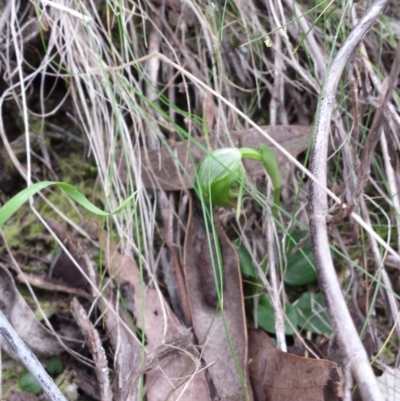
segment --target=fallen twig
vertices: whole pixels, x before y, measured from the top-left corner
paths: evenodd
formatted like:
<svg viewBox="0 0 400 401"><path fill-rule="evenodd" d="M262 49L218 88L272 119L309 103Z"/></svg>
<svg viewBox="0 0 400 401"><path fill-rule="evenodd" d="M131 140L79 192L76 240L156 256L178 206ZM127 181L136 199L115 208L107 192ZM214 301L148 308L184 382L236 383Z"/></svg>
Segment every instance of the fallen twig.
<svg viewBox="0 0 400 401"><path fill-rule="evenodd" d="M25 366L37 381L51 401L68 401L55 384L40 362L19 336L0 309L0 332L7 342L12 351Z"/></svg>
<svg viewBox="0 0 400 401"><path fill-rule="evenodd" d="M76 297L72 299L71 306L71 311L74 316L84 335L93 357L95 364L95 369L100 389L100 399L103 401L112 400L113 396L110 383L108 363L105 351L102 345L98 331L96 329L89 319L86 312Z"/></svg>

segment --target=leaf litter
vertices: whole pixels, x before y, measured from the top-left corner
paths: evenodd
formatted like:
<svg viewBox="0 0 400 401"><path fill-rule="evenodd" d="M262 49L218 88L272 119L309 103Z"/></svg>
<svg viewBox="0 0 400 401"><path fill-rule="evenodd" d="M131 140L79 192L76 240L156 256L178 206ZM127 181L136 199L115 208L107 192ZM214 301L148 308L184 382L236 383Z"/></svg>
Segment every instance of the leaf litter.
<svg viewBox="0 0 400 401"><path fill-rule="evenodd" d="M222 266L220 264L221 272L216 265L214 269L216 275L222 274L219 284L215 284L212 264L212 256L208 244L203 212L198 200L192 200L184 249L184 262L187 291L192 314L194 333L198 342L202 345L202 356L206 364L210 366L208 370L217 394L221 399L232 400L252 400L251 388L248 381L247 362L247 335L239 261L233 245L228 239L220 226L216 222L216 233L220 247ZM223 289L222 304L222 310L218 310L218 300L215 285L221 285ZM216 257L213 264L217 265Z"/></svg>
<svg viewBox="0 0 400 401"><path fill-rule="evenodd" d="M139 380L142 374L147 373L147 387L145 391L148 400L165 400L172 392L174 399L181 396L183 400L195 397L204 397L208 392L204 374L198 361L198 355L194 352L188 353L182 346L190 348L191 342L188 338L188 329L181 324L165 301L160 296L159 291L144 284L140 276L140 272L136 262L130 255L123 255L119 253L114 245L108 243L108 238L104 246L108 270L131 300L134 306L133 313L136 326L143 331L146 337L146 349L148 353L140 366L132 370L129 380L130 385L129 396L137 395Z"/></svg>

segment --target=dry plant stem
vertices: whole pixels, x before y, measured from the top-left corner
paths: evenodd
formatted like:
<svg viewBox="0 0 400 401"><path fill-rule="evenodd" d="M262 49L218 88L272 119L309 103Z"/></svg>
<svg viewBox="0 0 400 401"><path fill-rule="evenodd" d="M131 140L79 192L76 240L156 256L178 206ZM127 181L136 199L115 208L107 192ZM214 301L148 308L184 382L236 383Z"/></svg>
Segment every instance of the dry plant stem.
<svg viewBox="0 0 400 401"><path fill-rule="evenodd" d="M19 336L12 326L8 321L2 311L0 311L0 332L8 343L10 347L40 385L51 401L67 401L67 400L55 384L44 368L36 357Z"/></svg>
<svg viewBox="0 0 400 401"><path fill-rule="evenodd" d="M365 70L367 71L371 81L376 90L380 93L382 88L382 84L379 78L373 69L370 63L365 46L362 41L359 46L360 52ZM400 125L400 117L396 110L394 104L388 101L388 106L389 112L393 119L396 120L397 124ZM355 9L353 6L352 11L353 26L356 26L358 23L358 18L357 18Z"/></svg>
<svg viewBox="0 0 400 401"><path fill-rule="evenodd" d="M8 0L6 5L3 8L0 15L0 32L4 32L4 27L9 19L10 17L13 0ZM0 44L1 43L4 41L3 36L0 40Z"/></svg>
<svg viewBox="0 0 400 401"><path fill-rule="evenodd" d="M358 174L358 185L356 194L356 198L359 197L369 176L371 164L375 148L380 138L382 125L385 119L385 111L387 107L393 91L397 84L398 77L400 70L400 43L398 43L397 48L396 55L392 65L389 77L383 83L381 92L378 99L378 103L370 131L363 148Z"/></svg>
<svg viewBox="0 0 400 401"><path fill-rule="evenodd" d="M322 100L314 139L312 147L310 162L310 170L318 183L314 181L310 182L310 227L315 263L317 268L318 280L326 302L334 333L343 352L350 362L352 371L356 379L363 400L383 400L376 378L369 363L368 357L359 337L346 305L336 274L331 255L329 245L327 229L328 202L325 190L327 179L327 159L329 135L332 112L335 103L335 97L340 77L351 55L359 43L388 3L388 0L378 0L372 2L358 24L352 31L338 52L330 67L321 96Z"/></svg>
<svg viewBox="0 0 400 401"><path fill-rule="evenodd" d="M274 226L272 214L267 215L267 245L269 274L272 288L272 292L270 293L275 314L275 327L277 339L277 348L287 353L287 349L285 337L285 330L283 306L281 305L278 277L276 271L274 237ZM267 196L270 198L272 196L271 185L268 184Z"/></svg>
<svg viewBox="0 0 400 401"><path fill-rule="evenodd" d="M399 192L396 177L390 162L389 158L387 141L385 137L381 135L381 144L389 186L391 192L393 205L396 211L395 216L398 224L399 219L400 201ZM359 46L364 67L368 74L370 79L378 93L380 94L382 90L382 83L370 64L364 43L362 41ZM387 105L388 113L385 117L393 119L389 122L389 126L395 120L399 126L400 124L400 117L396 110L394 105L388 100ZM353 8L352 13L353 23L355 26L358 22L354 8ZM400 247L400 233L398 229L398 247ZM397 316L392 316L395 321ZM393 133L396 130L392 129Z"/></svg>
<svg viewBox="0 0 400 401"><path fill-rule="evenodd" d="M71 311L73 314L76 321L80 327L84 335L93 357L95 365L95 370L100 389L100 400L105 401L112 400L113 398L109 377L108 363L105 352L101 342L99 334L89 319L85 310L76 298L73 298L71 305Z"/></svg>
<svg viewBox="0 0 400 401"><path fill-rule="evenodd" d="M277 34L274 43L274 79L273 92L271 95L270 106L270 124L275 126L278 122L278 118L279 112L283 108L280 106L284 103L282 101L283 95L283 78L282 74L283 70L282 52L282 43L280 34ZM267 6L272 16L274 9L274 4L272 4L272 0L268 0ZM279 23L279 21L274 22L274 20L271 16L271 28L276 28L276 23Z"/></svg>
<svg viewBox="0 0 400 401"><path fill-rule="evenodd" d="M398 180L396 180L396 173L392 166L390 158L389 145L386 138L385 132L383 132L381 136L380 141L384 162L388 184L390 192L390 196L392 203L394 211L394 218L396 221L396 226L400 228L400 194L399 196L400 189L398 185ZM397 245L399 250L400 244L400 230L397 230Z"/></svg>
<svg viewBox="0 0 400 401"><path fill-rule="evenodd" d="M343 368L343 375L345 379L344 391L343 401L352 401L353 397L352 398L353 388L353 379L350 366L349 363L346 363Z"/></svg>
<svg viewBox="0 0 400 401"><path fill-rule="evenodd" d="M172 206L164 190L157 190L156 194L164 229L165 229L164 233L169 243L173 243L172 230L167 228L171 226L171 221L170 221ZM160 68L160 60L157 58L149 58L147 62L147 67L149 71L149 78L152 88L146 88L146 95L151 102L157 102L158 95L157 95L156 90L158 83L158 76ZM161 45L161 37L159 31L154 27L153 31L151 34L149 42L149 49L150 53L159 52ZM146 130L146 134L149 150L155 150L159 148L159 141L156 134L149 129L153 127L151 123ZM172 270L170 275L169 273L169 281L173 281L174 285L170 286L176 288L176 282ZM155 274L155 263L151 268L152 273ZM158 288L156 279L154 278L153 282L157 289ZM162 299L161 293L159 291L160 299L161 301ZM165 335L167 328L165 325L164 330ZM173 259L170 251L170 259ZM173 298L174 294L169 295ZM155 20L160 24L160 21ZM178 302L173 302L177 305Z"/></svg>
<svg viewBox="0 0 400 401"><path fill-rule="evenodd" d="M313 31L308 24L306 16L301 16L304 14L297 3L292 0L284 0L288 8L292 9L294 17L299 17L298 22L303 32L303 34L307 34L305 41L308 50L312 58L317 75L318 79L322 79L325 73L326 68L325 59L320 47L315 39Z"/></svg>
<svg viewBox="0 0 400 401"><path fill-rule="evenodd" d="M387 301L393 322L395 322L397 335L400 339L400 321L398 320L399 310L390 279L386 270L383 262L384 258L381 257L378 245L374 238L368 233L367 233L376 266L376 275L381 268L381 279L386 288L385 292L386 292ZM364 218L367 223L371 225L370 221L368 209L365 203L365 199L361 196L360 201L361 211Z"/></svg>
<svg viewBox="0 0 400 401"><path fill-rule="evenodd" d="M147 61L146 66L149 81L151 85L146 85L145 90L146 96L150 102L154 103L158 103L157 100L158 96L156 92L158 76L160 67L160 60L156 58L152 58ZM154 123L149 122L146 126L146 139L149 149L157 149L159 146L159 141L156 133L157 127ZM151 53L160 51L161 41L161 35L157 29L153 28L149 40L149 52Z"/></svg>

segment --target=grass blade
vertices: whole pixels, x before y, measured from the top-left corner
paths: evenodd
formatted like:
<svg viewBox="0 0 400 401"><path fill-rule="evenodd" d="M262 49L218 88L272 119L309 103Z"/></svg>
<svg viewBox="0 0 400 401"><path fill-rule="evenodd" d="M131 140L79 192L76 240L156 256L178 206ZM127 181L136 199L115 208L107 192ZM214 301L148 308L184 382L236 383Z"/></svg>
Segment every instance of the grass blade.
<svg viewBox="0 0 400 401"><path fill-rule="evenodd" d="M64 182L44 181L33 184L21 191L3 205L0 209L0 227L4 225L17 211L27 200L42 190L50 186L55 186L61 189L69 196L79 204L89 211L97 215L104 216L109 216L119 212L125 208L130 201L134 198L135 194L133 194L128 198L115 210L111 212L107 212L99 208L92 203L78 190L73 186Z"/></svg>

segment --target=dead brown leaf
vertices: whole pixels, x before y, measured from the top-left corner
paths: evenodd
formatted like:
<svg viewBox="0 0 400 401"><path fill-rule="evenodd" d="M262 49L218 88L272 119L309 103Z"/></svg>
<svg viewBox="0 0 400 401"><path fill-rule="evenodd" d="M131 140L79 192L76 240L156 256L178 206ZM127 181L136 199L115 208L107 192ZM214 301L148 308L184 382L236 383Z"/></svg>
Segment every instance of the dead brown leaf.
<svg viewBox="0 0 400 401"><path fill-rule="evenodd" d="M172 399L176 399L180 396L180 400L209 400L209 390L203 372L194 372L199 368L187 353L182 353L180 349L173 344L180 343L179 339L186 337L189 331L183 327L161 295L155 289L148 287L144 288L136 262L131 256L120 254L113 245L109 245L107 239L104 246L107 265L110 273L119 283L124 294L128 297L127 301L134 306L133 313L137 327L144 330L147 342L146 350L152 352L150 361L148 357L142 367L132 374L133 381L138 378L137 372L147 372L146 385L146 399L150 401L159 401L167 399L172 394ZM165 352L165 347L174 348L174 352ZM131 387L129 395L133 395L135 389ZM188 353L192 353L189 348Z"/></svg>
<svg viewBox="0 0 400 401"><path fill-rule="evenodd" d="M102 298L98 305L103 314L105 323L112 347L113 351L114 374L115 378L113 384L113 394L116 401L126 401L126 384L134 371L140 364L141 350L140 345L133 331L133 327L130 331L130 321L113 290L108 285L101 290ZM83 269L91 279L97 288L99 288L98 272L94 268L88 255L83 255L83 261L85 265ZM91 286L93 297L98 297L98 290Z"/></svg>
<svg viewBox="0 0 400 401"><path fill-rule="evenodd" d="M102 312L107 330L113 350L114 356L114 373L115 379L113 384L114 400L125 400L126 383L132 373L140 364L140 359L141 353L140 346L132 330L129 330L129 321L122 307L117 300L116 296L111 288L106 285L101 291L101 299L97 305ZM82 272L91 280L90 290L93 298L97 298L99 294L99 282L98 273L93 264L89 256L77 239L56 221L48 218L47 222L71 254L80 268L79 268L68 258L69 262L63 266L73 268L72 272L75 278L73 282L68 277L68 272L65 272L58 277L71 285L78 285L85 278ZM84 285L87 286L86 280Z"/></svg>
<svg viewBox="0 0 400 401"><path fill-rule="evenodd" d="M16 288L13 278L6 268L0 265L0 308L16 331L35 355L41 357L57 355L66 349L52 332L46 328L39 322L30 308ZM0 337L0 344L11 356L15 357L8 344L1 335ZM76 342L65 340L64 344L69 347L78 345Z"/></svg>
<svg viewBox="0 0 400 401"><path fill-rule="evenodd" d="M224 295L223 314L215 308L216 298L210 261L210 254L202 211L199 202L192 200L184 252L184 261L187 290L192 315L194 332L198 340L203 346L202 356L206 363L213 383L220 400L252 400L251 388L248 381L247 366L247 336L240 270L236 251L221 228L216 223L223 263L223 281ZM235 355L233 357L229 342L231 342Z"/></svg>
<svg viewBox="0 0 400 401"><path fill-rule="evenodd" d="M334 363L330 361L305 358L283 352L277 349L265 332L255 329L249 329L249 351L250 361L249 366L251 381L256 401L331 401L340 400L343 395L341 369Z"/></svg>
<svg viewBox="0 0 400 401"><path fill-rule="evenodd" d="M54 279L59 280L72 287L82 288L86 289L88 284L81 272L78 268L64 251L62 251L52 264L51 275ZM55 233L82 269L85 269L84 254L82 247L76 239L64 226L54 219L46 219L46 221L49 226Z"/></svg>
<svg viewBox="0 0 400 401"><path fill-rule="evenodd" d="M37 401L40 399L39 398L32 394L25 392L11 391L9 395L7 396L6 401Z"/></svg>

